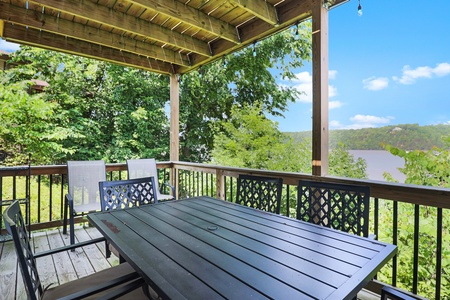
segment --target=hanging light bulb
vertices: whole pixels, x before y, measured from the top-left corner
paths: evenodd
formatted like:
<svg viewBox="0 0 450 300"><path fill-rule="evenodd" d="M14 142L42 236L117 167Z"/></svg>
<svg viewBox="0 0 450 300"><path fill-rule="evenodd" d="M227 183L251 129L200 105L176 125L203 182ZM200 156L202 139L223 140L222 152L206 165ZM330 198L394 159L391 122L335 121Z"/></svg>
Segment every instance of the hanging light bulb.
<svg viewBox="0 0 450 300"><path fill-rule="evenodd" d="M253 44L253 56L256 57L256 40Z"/></svg>
<svg viewBox="0 0 450 300"><path fill-rule="evenodd" d="M296 23L295 27L296 25L295 35L297 39L299 35L299 22L296 22Z"/></svg>
<svg viewBox="0 0 450 300"><path fill-rule="evenodd" d="M363 13L361 3L360 5L360 0L358 0L359 5L358 6L358 15L361 16L362 16Z"/></svg>

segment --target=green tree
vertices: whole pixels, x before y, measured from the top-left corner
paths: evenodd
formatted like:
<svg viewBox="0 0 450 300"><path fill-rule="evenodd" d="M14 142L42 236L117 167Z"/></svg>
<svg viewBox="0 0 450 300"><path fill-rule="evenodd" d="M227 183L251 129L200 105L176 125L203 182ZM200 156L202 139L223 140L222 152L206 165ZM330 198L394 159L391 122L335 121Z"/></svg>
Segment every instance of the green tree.
<svg viewBox="0 0 450 300"><path fill-rule="evenodd" d="M30 47L23 47L11 58L18 66L5 72L1 75L9 85L24 80L39 79L47 81L50 85L40 97L45 102L52 105L53 118L47 122L54 140L59 147L47 153L47 160L39 163L65 163L66 160L103 159L109 162L116 162L135 157L154 157L158 159L166 159L169 155L169 133L168 119L164 109L168 101L169 89L167 77L140 70L126 68L98 61ZM43 145L48 140L41 140Z"/></svg>
<svg viewBox="0 0 450 300"><path fill-rule="evenodd" d="M212 163L215 164L232 166L246 168L252 168L270 170L301 172L306 172L309 168L310 154L309 145L306 143L296 143L291 139L279 131L276 123L266 118L263 113L262 105L257 102L253 106L247 105L243 107L235 106L231 109L231 118L217 123L222 130L216 134L214 141L214 148L212 152Z"/></svg>
<svg viewBox="0 0 450 300"><path fill-rule="evenodd" d="M408 151L388 145L384 147L393 154L405 159L405 166L399 170L406 175L405 183L411 184L440 187L450 187L450 154L449 150L450 142L450 137L446 136L442 139L446 147L442 148L435 147L430 150L418 150ZM418 293L431 298L434 293L436 284L434 264L429 264L430 260L435 260L437 255L437 208L421 206L419 212L419 248L419 254ZM414 217L416 213L416 208L414 204L398 203L398 228L399 240L398 244L399 252L403 254L399 256L397 277L400 286L407 289L411 287L413 281L412 276L414 240ZM444 248L442 255L442 268L441 299L450 299L450 275L447 271L450 267L450 252ZM443 245L450 245L450 238L447 231L450 226L450 217L448 211L444 211L442 228ZM392 224L392 203L386 202L383 207L388 213L383 214L380 220L381 224ZM389 238L390 230L381 233L385 238ZM385 174L385 178L391 178L390 174Z"/></svg>
<svg viewBox="0 0 450 300"><path fill-rule="evenodd" d="M219 122L215 125L223 129L214 138L214 148L212 152L212 163L237 167L305 173L311 173L311 139L299 142L279 131L277 123L266 118L261 104L257 102L252 106L234 106L231 110L231 115L230 119ZM353 156L349 154L345 145L341 144L338 148L330 152L330 175L355 178L367 178L366 171L366 162L362 159L355 160Z"/></svg>
<svg viewBox="0 0 450 300"><path fill-rule="evenodd" d="M181 159L189 161L208 161L213 147L214 135L222 130L220 127L210 125L216 122L229 119L233 105L252 105L259 102L264 112L273 115L282 115L286 108L288 103L295 101L300 93L293 87L283 87L277 84L278 79L294 79L293 69L302 66L304 60L310 60L311 38L310 23L302 23L299 28L300 34L296 35L294 30L286 30L241 51L226 56L222 59L201 68L197 71L182 76L181 80L180 111L180 136L181 150L180 155Z"/></svg>
<svg viewBox="0 0 450 300"><path fill-rule="evenodd" d="M330 152L329 159L329 174L332 175L344 177L351 178L367 179L366 168L367 170L367 164L365 160L361 158L356 159L348 152L348 148L343 143L339 143L337 147Z"/></svg>
<svg viewBox="0 0 450 300"><path fill-rule="evenodd" d="M33 83L29 81L22 81L12 84L0 84L0 124L0 152L6 154L5 164L22 164L26 163L29 152L33 154L33 159L39 158L42 163L51 162L50 153L57 151L66 152L58 143L59 138L56 127L52 125L54 116L53 112L57 104L46 102L40 94L29 95L27 92Z"/></svg>

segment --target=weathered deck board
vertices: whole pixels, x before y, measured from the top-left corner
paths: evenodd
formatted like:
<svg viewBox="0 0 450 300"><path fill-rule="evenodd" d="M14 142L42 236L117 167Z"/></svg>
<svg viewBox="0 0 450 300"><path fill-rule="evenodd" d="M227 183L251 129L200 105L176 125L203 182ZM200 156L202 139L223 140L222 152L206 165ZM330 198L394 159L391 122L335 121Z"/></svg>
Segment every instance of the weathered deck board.
<svg viewBox="0 0 450 300"><path fill-rule="evenodd" d="M49 284L56 285L82 277L118 264L118 259L113 255L107 259L105 257L105 243L99 243L81 248L73 252L68 252L52 255L52 257L42 257L37 260L39 274L44 287ZM13 242L9 241L0 244L0 294L4 300L22 299L26 299L26 295L22 278L17 266L17 259ZM69 235L62 235L62 230L58 229L34 232L32 234L32 241L35 253L55 248L69 244ZM76 237L78 241L83 241L102 236L95 228L91 228L78 225L76 228Z"/></svg>

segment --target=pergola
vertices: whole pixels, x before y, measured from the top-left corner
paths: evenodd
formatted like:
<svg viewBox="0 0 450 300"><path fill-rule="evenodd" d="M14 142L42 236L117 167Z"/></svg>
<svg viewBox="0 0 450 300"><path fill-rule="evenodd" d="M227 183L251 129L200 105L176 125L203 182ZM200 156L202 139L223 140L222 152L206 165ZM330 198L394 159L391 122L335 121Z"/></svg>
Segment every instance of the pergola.
<svg viewBox="0 0 450 300"><path fill-rule="evenodd" d="M179 75L184 74L305 20L312 17L313 49L313 138L312 161L314 175L327 175L328 169L328 10L349 0L96 0L0 0L0 36L7 41L73 54L170 75L171 127L171 161L178 161L179 138Z"/></svg>

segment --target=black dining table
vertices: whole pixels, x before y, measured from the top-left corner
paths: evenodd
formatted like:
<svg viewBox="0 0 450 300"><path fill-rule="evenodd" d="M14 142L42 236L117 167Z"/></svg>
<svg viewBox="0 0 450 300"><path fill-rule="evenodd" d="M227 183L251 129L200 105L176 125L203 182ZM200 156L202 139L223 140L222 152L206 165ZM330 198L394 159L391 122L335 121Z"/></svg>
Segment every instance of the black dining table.
<svg viewBox="0 0 450 300"><path fill-rule="evenodd" d="M398 251L396 246L368 238L362 237L225 201L203 196L180 200L168 201L126 209L92 213L88 214L88 219L118 251L121 257L133 266L162 299L352 299Z"/></svg>

